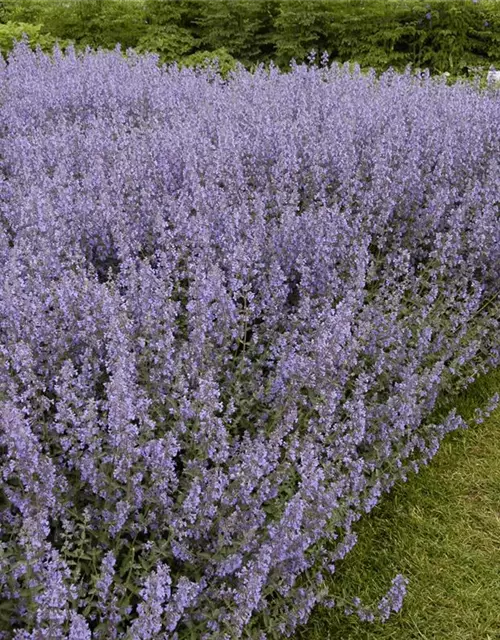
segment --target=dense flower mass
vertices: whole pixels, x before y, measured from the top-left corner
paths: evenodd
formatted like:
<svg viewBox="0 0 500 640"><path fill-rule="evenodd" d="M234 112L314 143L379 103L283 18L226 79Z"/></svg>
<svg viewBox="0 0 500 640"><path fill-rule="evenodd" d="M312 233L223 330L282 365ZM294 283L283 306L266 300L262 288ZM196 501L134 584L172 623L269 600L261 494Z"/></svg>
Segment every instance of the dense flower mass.
<svg viewBox="0 0 500 640"><path fill-rule="evenodd" d="M158 66L156 57L69 51L48 56L21 43L0 67L0 602L3 639L259 639L291 634L318 601L332 605L324 579L357 541L351 525L399 480L431 459L445 433L465 424L453 411L435 420L437 394L465 387L473 377L500 364L500 99L497 91L460 84L449 86L425 75L385 73L379 78L334 65L294 65L289 74L261 68L253 75L240 67L226 82L216 72ZM375 611L358 610L363 619L384 618L401 607L406 581L398 575Z"/></svg>

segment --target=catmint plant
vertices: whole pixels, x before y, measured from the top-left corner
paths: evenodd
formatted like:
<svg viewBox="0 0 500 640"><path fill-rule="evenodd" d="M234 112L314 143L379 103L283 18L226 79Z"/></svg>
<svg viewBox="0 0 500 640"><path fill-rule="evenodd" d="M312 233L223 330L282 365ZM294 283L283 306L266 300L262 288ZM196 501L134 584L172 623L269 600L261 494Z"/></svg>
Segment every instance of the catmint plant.
<svg viewBox="0 0 500 640"><path fill-rule="evenodd" d="M252 74L240 66L225 80L215 71L159 65L156 56L119 52L34 51L21 42L0 65L0 625L3 639L261 639L291 635L317 604L345 607L366 620L384 619L401 608L407 580L399 574L375 608L343 601L327 591L325 578L357 543L353 526L394 484L429 462L447 432L468 426L453 410L437 419L440 394L456 392L500 363L500 95L459 82L454 85L411 71L361 74L360 67L292 64L289 74L260 67ZM497 396L477 416L478 421L496 406Z"/></svg>

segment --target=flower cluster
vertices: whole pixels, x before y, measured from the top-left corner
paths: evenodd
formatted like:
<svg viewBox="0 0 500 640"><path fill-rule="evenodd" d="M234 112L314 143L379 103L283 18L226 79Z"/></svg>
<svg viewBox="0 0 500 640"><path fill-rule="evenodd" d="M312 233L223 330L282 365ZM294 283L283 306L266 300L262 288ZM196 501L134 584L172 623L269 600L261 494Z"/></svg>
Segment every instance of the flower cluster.
<svg viewBox="0 0 500 640"><path fill-rule="evenodd" d="M158 66L155 56L102 52L42 54L21 42L0 66L0 596L0 628L14 638L212 639L273 636L273 628L290 635L317 602L328 601L323 579L357 542L351 525L400 479L429 461L447 432L464 424L453 412L436 425L431 420L440 393L461 389L477 376L500 364L500 128L499 94L407 72L364 75L347 67L294 65L288 74L260 68L253 75L240 67L225 82L216 72ZM399 576L379 608L382 619L401 606L405 581ZM306 589L302 577L317 576Z"/></svg>

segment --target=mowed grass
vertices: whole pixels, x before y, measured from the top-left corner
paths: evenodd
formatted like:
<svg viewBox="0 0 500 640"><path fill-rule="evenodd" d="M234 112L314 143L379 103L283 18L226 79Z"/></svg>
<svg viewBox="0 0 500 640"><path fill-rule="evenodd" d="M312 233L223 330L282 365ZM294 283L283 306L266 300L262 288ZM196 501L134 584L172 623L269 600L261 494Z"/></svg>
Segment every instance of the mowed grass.
<svg viewBox="0 0 500 640"><path fill-rule="evenodd" d="M366 604L374 604L388 588L393 577L400 572L411 580L402 610L384 623L371 624L343 614L341 608L315 608L307 625L296 634L295 640L500 640L500 411L498 408L483 424L448 434L433 460L417 474L410 475L407 483L399 482L390 494L384 496L377 507L355 525L359 537L357 545L338 567L329 584L332 597L341 594L348 598L359 595ZM484 405L484 400L500 389L500 370L476 381L454 404L465 419L471 418L476 407Z"/></svg>

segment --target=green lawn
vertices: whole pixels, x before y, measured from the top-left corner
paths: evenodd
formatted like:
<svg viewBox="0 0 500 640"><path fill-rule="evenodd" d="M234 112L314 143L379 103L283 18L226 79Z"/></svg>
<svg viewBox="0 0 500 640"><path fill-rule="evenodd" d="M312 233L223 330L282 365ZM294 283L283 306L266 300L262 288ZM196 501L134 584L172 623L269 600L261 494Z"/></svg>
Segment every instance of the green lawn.
<svg viewBox="0 0 500 640"><path fill-rule="evenodd" d="M399 572L411 579L402 610L383 624L362 622L355 616L345 616L340 609L316 608L308 624L296 634L295 640L496 640L500 639L500 410L497 409L483 424L448 434L433 460L416 475L409 476L408 483L399 483L370 514L357 523L358 543L331 579L331 596L342 594L348 598L359 595L366 604L374 604L389 587L391 579ZM475 382L455 404L465 419L472 417L474 408L483 404L483 399L500 390L500 370Z"/></svg>

